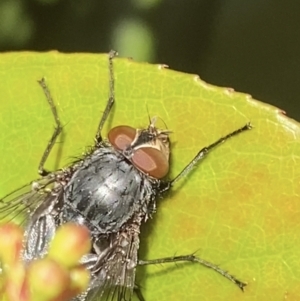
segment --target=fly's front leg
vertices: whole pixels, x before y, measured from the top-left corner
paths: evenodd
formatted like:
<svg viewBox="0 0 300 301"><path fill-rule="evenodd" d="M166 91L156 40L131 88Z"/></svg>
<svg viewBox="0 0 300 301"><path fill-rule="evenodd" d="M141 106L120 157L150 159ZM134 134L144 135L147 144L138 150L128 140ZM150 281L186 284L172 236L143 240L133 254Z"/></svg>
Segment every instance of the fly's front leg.
<svg viewBox="0 0 300 301"><path fill-rule="evenodd" d="M50 172L46 170L45 171L44 165L58 137L62 131L62 127L59 118L56 107L53 100L50 92L47 86L44 78L38 81L38 82L42 88L48 102L50 106L56 125L53 133L50 139L44 152L38 167L38 172L41 176L45 176L49 174Z"/></svg>
<svg viewBox="0 0 300 301"><path fill-rule="evenodd" d="M169 182L169 188L174 185L177 181L184 177L187 174L197 165L199 161L206 157L210 151L211 151L216 147L223 143L230 138L235 136L241 133L251 129L252 127L250 123L247 123L246 125L230 133L223 137L222 137L210 145L201 149L198 153L188 165L173 179Z"/></svg>
<svg viewBox="0 0 300 301"><path fill-rule="evenodd" d="M142 265L161 264L168 263L185 262L189 262L198 263L208 268L212 269L226 278L235 284L244 292L244 288L247 284L241 281L218 266L212 263L198 257L193 254L189 254L189 255L176 256L150 260L139 260L137 264L137 265L142 266Z"/></svg>
<svg viewBox="0 0 300 301"><path fill-rule="evenodd" d="M109 53L109 58L108 56L109 62L109 97L106 106L100 121L98 127L95 138L95 141L96 145L102 141L102 139L101 132L105 122L110 112L115 100L114 91L114 82L113 63L113 59L116 55L117 57L117 52L113 50L112 49Z"/></svg>
<svg viewBox="0 0 300 301"><path fill-rule="evenodd" d="M252 127L250 123L247 123L246 125L230 133L223 137L222 137L210 145L201 149L197 154L188 164L174 179L167 181L162 181L160 184L159 190L161 194L170 190L173 185L178 181L189 173L198 163L201 160L207 156L209 152L210 152L216 147L223 143L228 139L241 133L251 129Z"/></svg>

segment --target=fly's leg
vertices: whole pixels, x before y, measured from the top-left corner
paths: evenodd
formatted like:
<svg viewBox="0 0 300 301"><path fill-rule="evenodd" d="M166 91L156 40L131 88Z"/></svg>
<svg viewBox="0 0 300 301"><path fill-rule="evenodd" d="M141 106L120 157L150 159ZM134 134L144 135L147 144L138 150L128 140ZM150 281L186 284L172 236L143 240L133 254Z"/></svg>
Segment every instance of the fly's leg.
<svg viewBox="0 0 300 301"><path fill-rule="evenodd" d="M192 170L197 164L201 160L212 150L216 147L224 142L228 139L241 133L252 128L250 122L244 126L223 137L222 137L215 142L208 146L201 149L198 153L193 159L173 180L164 182L161 183L160 192L162 193L168 191L176 182L182 178ZM228 273L227 271L223 270L216 265L202 259L192 254L189 255L169 257L164 258L145 261L141 260L138 261L138 265L145 265L156 264L180 262L194 262L199 263L204 266L212 269L231 281L235 284L242 290L247 285Z"/></svg>
<svg viewBox="0 0 300 301"><path fill-rule="evenodd" d="M143 261L145 260L139 260L137 264L139 266L155 264L173 263L180 262L189 262L198 263L208 268L212 269L237 285L244 292L244 288L247 284L239 280L230 274L226 271L222 269L218 266L214 264L202 259L198 257L193 254L189 254L189 255L176 256L157 259L149 260Z"/></svg>
<svg viewBox="0 0 300 301"><path fill-rule="evenodd" d="M173 186L176 182L182 178L192 170L198 163L201 160L211 151L216 147L221 144L225 142L226 140L243 132L252 128L251 124L247 123L246 125L230 133L223 137L222 137L210 145L201 149L191 162L177 175L174 179L170 181L170 186Z"/></svg>
<svg viewBox="0 0 300 301"><path fill-rule="evenodd" d="M62 128L57 111L57 110L50 92L47 86L44 78L42 78L42 79L38 81L43 90L49 104L56 124L54 131L50 139L44 152L38 167L38 172L41 176L45 176L49 174L50 172L45 169L44 166L45 163L55 143L57 138L60 134L62 132Z"/></svg>
<svg viewBox="0 0 300 301"><path fill-rule="evenodd" d="M113 63L113 59L116 55L117 57L117 52L113 50L112 49L109 53L109 97L104 111L98 126L95 138L96 145L102 141L101 131L114 103L115 99L114 92L114 82Z"/></svg>
<svg viewBox="0 0 300 301"><path fill-rule="evenodd" d="M134 292L139 300L140 301L145 301L145 299L142 294L140 287L136 284L135 283L134 290L133 288Z"/></svg>
<svg viewBox="0 0 300 301"><path fill-rule="evenodd" d="M198 163L201 160L211 151L216 147L223 143L228 139L252 128L251 124L247 123L246 125L230 133L223 137L222 137L210 145L201 149L198 153L192 160L175 178L170 181L162 183L161 190L161 192L164 192L170 189L176 182L182 178L192 170Z"/></svg>
<svg viewBox="0 0 300 301"><path fill-rule="evenodd" d="M56 124L54 131L50 139L44 152L38 167L38 173L42 176L47 176L50 172L45 169L44 165L55 143L57 138L60 134L62 132L62 128L57 111L57 110L50 92L47 86L44 78L38 81L42 88L49 104ZM106 120L109 114L114 102L114 85L113 64L112 59L117 56L117 52L111 50L109 53L109 77L110 75L109 84L109 98L106 107L99 124L96 135L95 139L97 143L102 142L101 131Z"/></svg>

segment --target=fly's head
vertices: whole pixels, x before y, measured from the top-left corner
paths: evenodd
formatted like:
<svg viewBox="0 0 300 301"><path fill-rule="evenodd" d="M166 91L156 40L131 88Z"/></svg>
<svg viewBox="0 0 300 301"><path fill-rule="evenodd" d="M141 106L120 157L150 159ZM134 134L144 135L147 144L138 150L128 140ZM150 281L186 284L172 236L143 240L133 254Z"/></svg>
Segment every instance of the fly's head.
<svg viewBox="0 0 300 301"><path fill-rule="evenodd" d="M157 119L155 117L151 119L149 126L145 129L138 129L123 125L112 128L108 134L108 139L112 146L121 152L127 159L131 161L134 166L146 174L156 179L161 179L166 176L169 170L169 165L170 145L169 138L170 130L163 130L156 128L155 124Z"/></svg>

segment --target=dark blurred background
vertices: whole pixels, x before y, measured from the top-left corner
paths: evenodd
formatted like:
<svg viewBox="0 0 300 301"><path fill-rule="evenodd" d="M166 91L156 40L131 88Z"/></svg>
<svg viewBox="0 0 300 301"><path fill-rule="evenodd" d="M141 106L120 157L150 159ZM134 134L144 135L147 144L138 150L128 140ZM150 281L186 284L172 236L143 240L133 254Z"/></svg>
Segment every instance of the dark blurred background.
<svg viewBox="0 0 300 301"><path fill-rule="evenodd" d="M199 74L202 79L214 85L232 87L238 91L247 92L255 98L274 105L286 111L287 115L300 121L300 0L250 0L244 1L234 0L84 0L0 0L0 51L23 50L45 51L54 49L64 52L107 52L112 48L118 50L120 56L130 56L136 60L167 64L172 68L180 71Z"/></svg>

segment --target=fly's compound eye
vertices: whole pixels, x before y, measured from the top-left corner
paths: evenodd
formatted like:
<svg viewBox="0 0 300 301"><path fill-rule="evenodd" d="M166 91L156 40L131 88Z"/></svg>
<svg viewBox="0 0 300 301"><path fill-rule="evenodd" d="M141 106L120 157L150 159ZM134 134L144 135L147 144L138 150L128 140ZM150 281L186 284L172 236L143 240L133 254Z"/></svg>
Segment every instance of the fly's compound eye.
<svg viewBox="0 0 300 301"><path fill-rule="evenodd" d="M161 179L168 173L169 169L169 165L168 158L164 155L162 151L154 147L140 147L133 150L130 160L134 166L143 172L157 179ZM137 131L136 129L129 126L118 126L111 129L108 134L108 139L112 146L118 150L125 151L127 147L131 145L134 140L136 139Z"/></svg>
<svg viewBox="0 0 300 301"><path fill-rule="evenodd" d="M135 139L136 133L136 129L133 128L129 126L118 126L111 129L108 134L108 139L111 144L117 149L122 151L126 149L133 141Z"/></svg>
<svg viewBox="0 0 300 301"><path fill-rule="evenodd" d="M155 148L149 147L143 147L138 149L134 152L134 153L131 159L133 164L139 169L145 173L157 179L160 179L164 177L168 172L169 168L169 164L167 159L161 151Z"/></svg>

